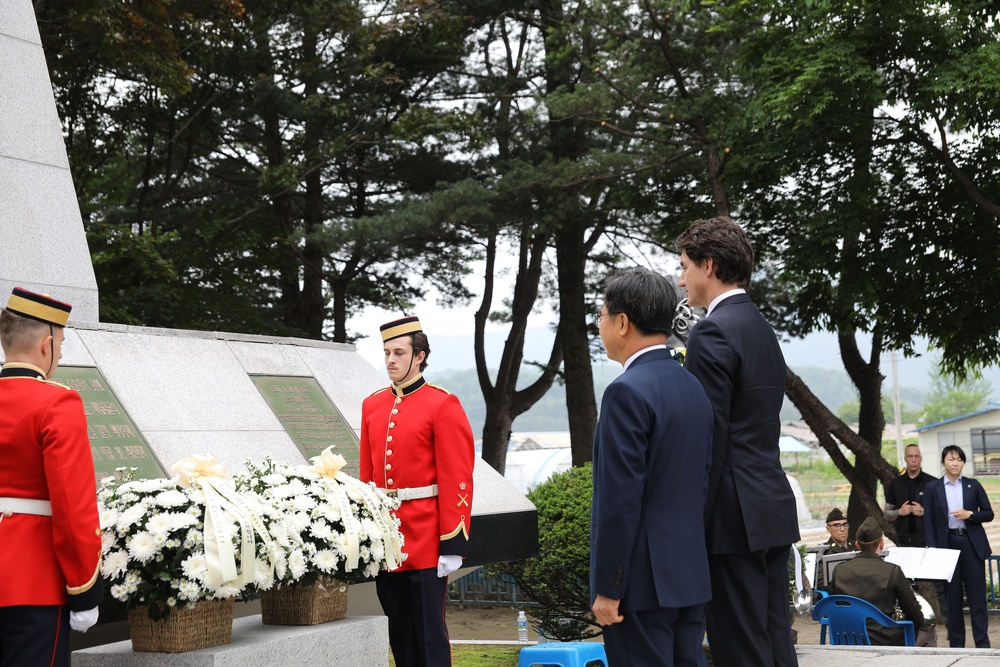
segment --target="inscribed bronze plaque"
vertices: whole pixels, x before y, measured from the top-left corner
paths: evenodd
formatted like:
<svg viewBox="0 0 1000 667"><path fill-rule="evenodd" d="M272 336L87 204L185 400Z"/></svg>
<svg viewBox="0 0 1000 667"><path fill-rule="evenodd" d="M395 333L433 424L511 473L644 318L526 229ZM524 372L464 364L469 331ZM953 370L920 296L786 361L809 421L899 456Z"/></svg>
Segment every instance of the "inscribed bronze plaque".
<svg viewBox="0 0 1000 667"><path fill-rule="evenodd" d="M52 379L80 393L88 423L88 435L97 479L115 475L116 468L137 468L135 478L161 478L167 476L138 430L98 369L94 367L71 367L59 366Z"/></svg>
<svg viewBox="0 0 1000 667"><path fill-rule="evenodd" d="M251 376L255 384L278 418L293 441L307 460L318 455L326 448L333 445L336 453L343 455L347 462L345 473L357 477L359 473L359 441L341 414L313 377L267 376Z"/></svg>

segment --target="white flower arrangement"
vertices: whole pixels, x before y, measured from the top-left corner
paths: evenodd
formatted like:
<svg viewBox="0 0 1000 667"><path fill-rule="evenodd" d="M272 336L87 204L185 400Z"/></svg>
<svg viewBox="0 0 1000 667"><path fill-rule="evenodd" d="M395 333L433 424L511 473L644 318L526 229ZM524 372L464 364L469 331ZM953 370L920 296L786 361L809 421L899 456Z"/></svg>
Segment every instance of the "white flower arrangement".
<svg viewBox="0 0 1000 667"><path fill-rule="evenodd" d="M142 605L148 606L152 619L163 618L173 607L182 607L202 600L234 598L248 582L245 577L253 575L253 583L264 590L274 582L271 568L245 562L247 551L239 551L247 521L235 507L217 507L210 524L208 543L217 543L224 555L220 557L217 548L210 548L211 560L206 554L206 510L216 492L186 480L184 474L167 479L133 479L135 469L118 468L116 476L103 479L98 492L98 498L102 536L102 574L110 583L110 595L130 609ZM244 569L239 576L223 576L218 562L225 564L227 554ZM210 463L224 475L225 471L207 456L200 461Z"/></svg>
<svg viewBox="0 0 1000 667"><path fill-rule="evenodd" d="M345 459L328 448L309 466L277 463L268 458L259 466L247 460L248 473L234 477L237 490L246 496L257 496L262 518L275 543L269 552L262 553L263 545L258 545L258 555L273 562L275 581L284 584L310 584L322 578L331 577L345 583L357 583L375 576L380 571L397 567L404 557L401 552L403 537L399 530L399 520L390 512L398 507L398 503L372 484L364 484L340 471Z"/></svg>

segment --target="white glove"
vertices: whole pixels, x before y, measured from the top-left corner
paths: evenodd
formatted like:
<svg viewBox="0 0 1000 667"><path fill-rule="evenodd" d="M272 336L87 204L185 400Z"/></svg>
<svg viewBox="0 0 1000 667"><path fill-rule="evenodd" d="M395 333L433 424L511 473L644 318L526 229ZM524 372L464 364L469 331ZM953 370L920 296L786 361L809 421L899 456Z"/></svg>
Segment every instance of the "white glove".
<svg viewBox="0 0 1000 667"><path fill-rule="evenodd" d="M70 625L73 630L80 632L85 632L97 622L100 610L96 607L91 609L83 611L70 611Z"/></svg>
<svg viewBox="0 0 1000 667"><path fill-rule="evenodd" d="M445 577L459 568L462 563L462 557L457 555L440 555L437 567L437 576L441 578Z"/></svg>

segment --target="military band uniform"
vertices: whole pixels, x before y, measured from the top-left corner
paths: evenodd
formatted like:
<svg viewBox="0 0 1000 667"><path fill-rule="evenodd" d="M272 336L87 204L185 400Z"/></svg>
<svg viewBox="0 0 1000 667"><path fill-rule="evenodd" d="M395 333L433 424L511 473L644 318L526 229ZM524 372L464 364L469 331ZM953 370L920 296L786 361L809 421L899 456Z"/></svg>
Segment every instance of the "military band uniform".
<svg viewBox="0 0 1000 667"><path fill-rule="evenodd" d="M45 379L47 372L33 365L9 359L0 372L0 666L69 665L69 612L94 610L103 597L100 575L101 540L93 463L82 399L77 392ZM44 306L43 296L22 292L23 306L31 306L36 295ZM13 296L6 311L16 312L11 304L18 303Z"/></svg>
<svg viewBox="0 0 1000 667"><path fill-rule="evenodd" d="M439 555L465 556L469 535L473 493L473 470L475 453L471 428L458 398L443 389L427 383L421 374L403 386L389 386L372 394L363 402L360 453L360 479L387 490L416 489L437 485L437 495L402 501L395 515L400 519L406 557L399 569L378 575L376 582L379 599L389 619L390 641L398 667L451 665L450 644L444 619L447 577L438 577L436 571Z"/></svg>
<svg viewBox="0 0 1000 667"><path fill-rule="evenodd" d="M897 602L906 619L913 621L916 629L920 628L924 619L910 583L899 566L885 561L875 552L861 551L853 559L842 562L835 569L828 589L831 594L847 595L863 599L871 603L889 616L893 618ZM872 620L867 620L867 629L872 645L887 646L904 646L903 629L885 627ZM925 643L927 631L921 631ZM923 645L918 638L917 645Z"/></svg>
<svg viewBox="0 0 1000 667"><path fill-rule="evenodd" d="M832 538L821 544L824 548L818 555L818 562L815 588L824 590L828 587L825 578L825 568L823 565L823 557L830 555L850 552L852 549L845 545L838 545Z"/></svg>

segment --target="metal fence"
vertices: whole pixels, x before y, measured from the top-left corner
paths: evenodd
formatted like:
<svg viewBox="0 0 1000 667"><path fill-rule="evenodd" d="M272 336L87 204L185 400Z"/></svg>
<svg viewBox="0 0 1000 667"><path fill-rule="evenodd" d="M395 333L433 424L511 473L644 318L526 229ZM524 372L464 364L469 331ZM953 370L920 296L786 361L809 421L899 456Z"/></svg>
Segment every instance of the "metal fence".
<svg viewBox="0 0 1000 667"><path fill-rule="evenodd" d="M988 599L987 601L989 606L994 607L1000 606L1000 555L991 555L986 562L989 582L987 593Z"/></svg>
<svg viewBox="0 0 1000 667"><path fill-rule="evenodd" d="M451 583L448 590L448 601L463 606L508 606L513 608L531 606L535 603L523 598L515 581L508 575L502 575L498 577L487 577L481 568L473 572Z"/></svg>

